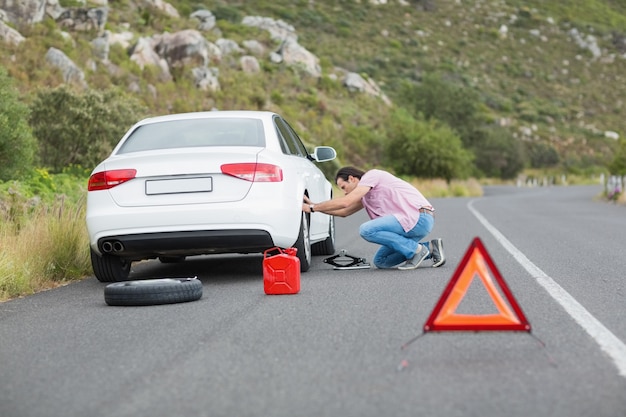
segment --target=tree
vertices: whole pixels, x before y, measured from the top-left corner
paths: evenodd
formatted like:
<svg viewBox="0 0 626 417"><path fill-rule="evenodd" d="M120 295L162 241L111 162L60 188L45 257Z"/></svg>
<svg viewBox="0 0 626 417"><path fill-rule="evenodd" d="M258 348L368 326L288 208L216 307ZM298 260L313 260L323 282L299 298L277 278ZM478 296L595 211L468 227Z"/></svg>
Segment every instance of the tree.
<svg viewBox="0 0 626 417"><path fill-rule="evenodd" d="M0 67L0 180L4 181L18 178L32 168L37 146L35 139L28 124L29 112L28 106L20 102L18 92L13 86L12 81L8 76L4 67Z"/></svg>
<svg viewBox="0 0 626 417"><path fill-rule="evenodd" d="M480 103L478 94L470 89L445 80L439 76L427 74L419 85L406 84L400 96L400 101L411 113L415 118L422 114L425 119L436 119L447 124L457 132L466 148L472 147L472 141L475 136L474 134L480 125L479 111Z"/></svg>
<svg viewBox="0 0 626 417"><path fill-rule="evenodd" d="M389 140L387 145L386 154L387 164L393 168L399 175L412 175L425 178L443 178L449 181L458 178L467 178L471 170L473 155L464 148L458 135L449 127L435 120L414 119L405 109L399 109L392 112L388 132Z"/></svg>
<svg viewBox="0 0 626 417"><path fill-rule="evenodd" d="M485 175L488 177L504 179L513 179L523 170L525 163L525 155L523 147L520 141L513 137L507 130L497 127L490 127L479 130L474 148L475 162L476 167Z"/></svg>
<svg viewBox="0 0 626 417"><path fill-rule="evenodd" d="M83 92L76 92L66 85L56 88L39 91L32 105L30 122L34 133L39 141L39 153L42 164L54 172L59 172L63 167L74 164L86 167L93 167L108 155L129 127L143 117L145 110L137 101L114 89L103 91L87 90Z"/></svg>
<svg viewBox="0 0 626 417"><path fill-rule="evenodd" d="M504 179L514 178L524 167L526 157L520 142L504 129L493 126L484 126L484 120L480 113L481 103L478 93L472 89L461 86L435 75L426 75L419 85L407 85L401 96L401 100L416 118L421 115L427 120L438 120L444 123L459 135L462 144L467 151L475 155L474 163L477 174Z"/></svg>
<svg viewBox="0 0 626 417"><path fill-rule="evenodd" d="M553 146L549 144L539 142L528 142L526 145L526 151L531 167L537 168L555 167L560 161L559 154Z"/></svg>

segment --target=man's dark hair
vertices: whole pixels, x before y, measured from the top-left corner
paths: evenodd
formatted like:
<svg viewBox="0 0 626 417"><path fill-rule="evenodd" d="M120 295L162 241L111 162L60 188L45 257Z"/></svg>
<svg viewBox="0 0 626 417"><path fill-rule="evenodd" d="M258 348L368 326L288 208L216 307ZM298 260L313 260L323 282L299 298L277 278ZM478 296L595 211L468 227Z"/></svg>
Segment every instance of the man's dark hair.
<svg viewBox="0 0 626 417"><path fill-rule="evenodd" d="M359 179L360 180L362 176L365 172L361 170L354 167L348 166L349 167L344 167L338 170L338 171L335 177L335 182L340 178L344 181L348 181L348 176L352 176Z"/></svg>

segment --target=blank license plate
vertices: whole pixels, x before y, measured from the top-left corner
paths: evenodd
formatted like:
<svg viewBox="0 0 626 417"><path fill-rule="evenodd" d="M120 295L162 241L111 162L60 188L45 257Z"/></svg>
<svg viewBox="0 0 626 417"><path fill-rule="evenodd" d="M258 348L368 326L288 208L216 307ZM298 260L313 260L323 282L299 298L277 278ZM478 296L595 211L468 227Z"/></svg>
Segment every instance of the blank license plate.
<svg viewBox="0 0 626 417"><path fill-rule="evenodd" d="M146 180L146 194L149 195L184 193L212 192L212 177L195 177L193 178L182 178L162 180Z"/></svg>

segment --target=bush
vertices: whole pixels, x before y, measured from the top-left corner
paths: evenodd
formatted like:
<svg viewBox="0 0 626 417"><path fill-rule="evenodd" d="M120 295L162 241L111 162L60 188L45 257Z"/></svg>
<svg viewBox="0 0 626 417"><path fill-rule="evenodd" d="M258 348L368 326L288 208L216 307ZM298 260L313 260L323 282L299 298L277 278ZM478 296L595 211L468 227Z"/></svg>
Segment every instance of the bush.
<svg viewBox="0 0 626 417"><path fill-rule="evenodd" d="M529 142L531 143L526 144L526 150L531 168L547 168L556 166L560 160L558 153L552 145L544 143Z"/></svg>
<svg viewBox="0 0 626 417"><path fill-rule="evenodd" d="M35 169L25 175L24 179L5 182L0 182L0 270L0 300L31 293L58 285L58 283L81 278L91 273L88 236L85 224L85 197L88 174L81 167L71 166L59 174L50 174L44 169Z"/></svg>
<svg viewBox="0 0 626 417"><path fill-rule="evenodd" d="M93 90L82 92L75 92L65 85L57 88L39 91L32 105L30 122L33 132L39 141L39 156L43 165L55 172L59 172L65 167L72 164L88 167L93 167L108 155L127 129L144 116L145 110L134 100L113 89L102 92Z"/></svg>
<svg viewBox="0 0 626 417"><path fill-rule="evenodd" d="M233 7L227 6L218 6L212 10L213 15L215 16L216 20L224 20L228 21L232 23L237 23L241 22L243 16L239 10Z"/></svg>
<svg viewBox="0 0 626 417"><path fill-rule="evenodd" d="M491 127L479 130L475 140L474 150L476 167L487 177L505 179L513 179L523 170L525 163L525 155L523 147L520 141L513 137L509 131L502 128Z"/></svg>
<svg viewBox="0 0 626 417"><path fill-rule="evenodd" d="M449 182L453 179L462 179L468 177L471 169L472 159L472 154L463 148L460 138L452 129L435 120L414 119L404 110L400 109L392 113L388 134L389 138L386 153L388 165L394 168L399 175L411 175L426 178L444 178Z"/></svg>
<svg viewBox="0 0 626 417"><path fill-rule="evenodd" d="M445 80L439 76L427 75L419 85L404 85L400 99L401 103L409 110L415 118L421 114L426 119L438 119L457 131L466 147L471 147L472 133L478 128L480 121L478 110L481 106L478 94L470 89Z"/></svg>
<svg viewBox="0 0 626 417"><path fill-rule="evenodd" d="M90 171L75 166L65 168L62 173L52 175L45 169L34 169L25 174L21 180L14 180L0 183L0 222L16 230L20 229L43 207L53 206L60 200L72 205L79 204L85 199L86 187Z"/></svg>
<svg viewBox="0 0 626 417"><path fill-rule="evenodd" d="M28 124L29 112L28 107L20 102L17 91L13 87L12 83L4 68L0 66L0 181L18 178L25 172L33 166L37 145Z"/></svg>

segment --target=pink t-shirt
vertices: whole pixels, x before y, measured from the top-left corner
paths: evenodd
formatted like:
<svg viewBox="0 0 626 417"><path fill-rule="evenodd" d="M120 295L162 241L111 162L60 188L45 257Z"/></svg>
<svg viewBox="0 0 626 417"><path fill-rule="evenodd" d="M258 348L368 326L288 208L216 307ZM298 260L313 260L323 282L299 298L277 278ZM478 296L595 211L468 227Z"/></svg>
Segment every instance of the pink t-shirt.
<svg viewBox="0 0 626 417"><path fill-rule="evenodd" d="M371 187L369 192L363 197L361 201L369 216L372 219L388 215L394 215L402 226L405 231L411 230L418 222L420 213L419 209L423 207L432 207L428 200L424 197L422 193L409 183L385 171L374 169L364 173L359 182L359 186L364 186Z"/></svg>

